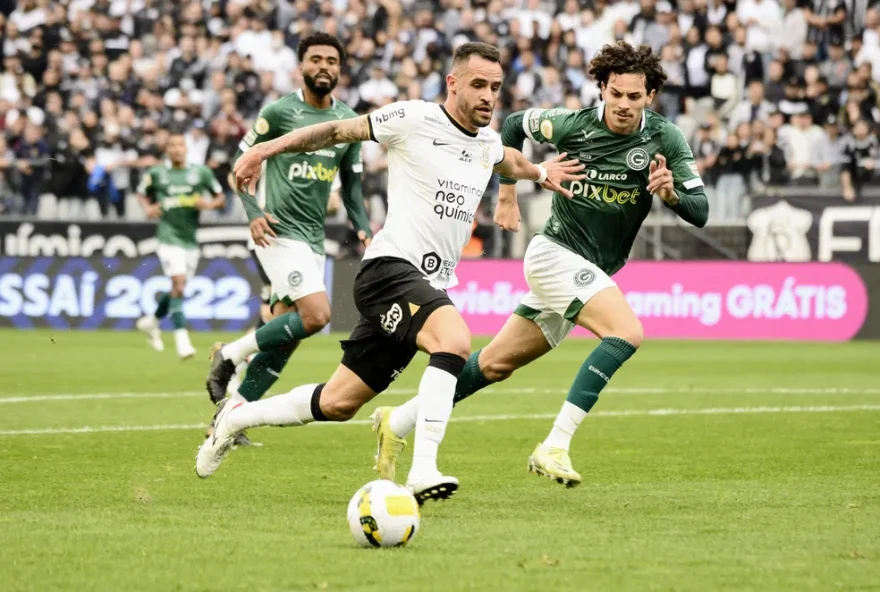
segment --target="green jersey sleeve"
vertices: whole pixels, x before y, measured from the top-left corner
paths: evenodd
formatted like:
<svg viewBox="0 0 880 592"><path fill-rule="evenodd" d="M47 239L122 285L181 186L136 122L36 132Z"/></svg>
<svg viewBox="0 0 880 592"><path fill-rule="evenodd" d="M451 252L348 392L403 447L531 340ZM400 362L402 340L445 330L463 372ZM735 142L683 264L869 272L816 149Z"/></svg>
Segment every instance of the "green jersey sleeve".
<svg viewBox="0 0 880 592"><path fill-rule="evenodd" d="M672 172L675 191L680 199L679 203L669 207L685 221L699 227L703 227L706 223L708 218L708 201L704 187L704 183L700 175L691 150L684 136L678 127L670 123L665 128L663 132L663 154L667 160L667 168Z"/></svg>
<svg viewBox="0 0 880 592"><path fill-rule="evenodd" d="M521 151L526 138L541 143L548 143L556 145L572 132L575 126L575 118L577 111L560 108L548 109L530 109L513 113L506 118L502 128L502 142L504 146L514 148ZM500 180L501 184L515 184L516 180L501 175Z"/></svg>
<svg viewBox="0 0 880 592"><path fill-rule="evenodd" d="M361 153L362 143L354 143L349 145L341 162L340 175L342 198L344 206L350 219L356 230L361 230L365 232L367 237L373 237L365 208L361 180L361 175L363 168Z"/></svg>
<svg viewBox="0 0 880 592"><path fill-rule="evenodd" d="M154 178L155 172L154 168L150 168L143 174L137 187L136 192L137 194L144 195L152 201L155 201L155 185Z"/></svg>
<svg viewBox="0 0 880 592"><path fill-rule="evenodd" d="M202 173L202 182L205 191L209 192L212 196L217 195L223 192L222 187L211 169L206 166L201 167Z"/></svg>
<svg viewBox="0 0 880 592"><path fill-rule="evenodd" d="M260 112L251 129L244 137L239 145L239 150L245 152L255 144L271 140L277 137L280 133L280 118L278 112L279 107L277 101L265 106Z"/></svg>

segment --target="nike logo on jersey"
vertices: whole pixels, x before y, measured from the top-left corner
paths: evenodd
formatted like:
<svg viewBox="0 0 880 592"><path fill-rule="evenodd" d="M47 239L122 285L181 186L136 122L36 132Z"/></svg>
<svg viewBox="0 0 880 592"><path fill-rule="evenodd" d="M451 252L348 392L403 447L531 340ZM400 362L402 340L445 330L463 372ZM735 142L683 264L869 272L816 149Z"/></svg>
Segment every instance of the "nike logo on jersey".
<svg viewBox="0 0 880 592"><path fill-rule="evenodd" d="M449 143L441 142L435 139L433 142L433 145L436 146L445 146L450 145Z"/></svg>

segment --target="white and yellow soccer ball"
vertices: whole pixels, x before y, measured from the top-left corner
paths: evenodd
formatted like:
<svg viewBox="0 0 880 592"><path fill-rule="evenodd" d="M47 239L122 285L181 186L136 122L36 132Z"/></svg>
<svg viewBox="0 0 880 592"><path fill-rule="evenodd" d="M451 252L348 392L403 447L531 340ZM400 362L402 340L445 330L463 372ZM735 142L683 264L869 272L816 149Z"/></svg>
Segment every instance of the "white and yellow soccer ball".
<svg viewBox="0 0 880 592"><path fill-rule="evenodd" d="M388 480L375 480L365 485L356 492L349 503L347 514L351 533L360 546L367 547L393 547L406 545L414 536L420 525L420 511L418 503L414 496L404 487Z"/></svg>

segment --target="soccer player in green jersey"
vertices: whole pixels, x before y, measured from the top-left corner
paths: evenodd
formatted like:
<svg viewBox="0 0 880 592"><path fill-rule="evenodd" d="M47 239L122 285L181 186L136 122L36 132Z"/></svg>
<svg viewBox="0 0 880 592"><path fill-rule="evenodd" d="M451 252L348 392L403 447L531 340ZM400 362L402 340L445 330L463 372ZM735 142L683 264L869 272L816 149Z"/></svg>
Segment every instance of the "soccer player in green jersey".
<svg viewBox="0 0 880 592"><path fill-rule="evenodd" d="M275 382L301 340L323 329L330 320L330 304L324 283L325 272L324 227L330 193L335 178L339 173L344 206L362 241L369 245L371 234L361 189L361 147L359 143L337 144L309 152L277 154L266 161L261 191L265 192L265 212L251 194L239 192L248 214L256 254L271 283L271 320L259 329L225 345L217 344L212 354L212 362L206 384L213 403L224 403L230 380L251 354L257 354L246 367L243 380L230 399L249 401L259 400ZM331 96L338 81L344 54L343 44L334 36L319 32L303 38L297 51L305 87L264 107L252 128L240 144L236 160L254 146L304 127L356 117L355 112Z"/></svg>
<svg viewBox="0 0 880 592"><path fill-rule="evenodd" d="M181 359L190 359L195 353L186 329L183 308L183 298L186 281L195 275L200 253L196 235L199 224L200 211L224 208L225 200L221 186L210 169L204 166L190 166L186 164L187 149L184 134L173 134L169 138L165 149L171 166L154 166L146 171L137 189L137 196L148 217L158 219L157 235L158 245L157 254L164 273L172 279L171 292L160 294L155 314L139 318L135 326L146 334L148 342L156 351L162 351L164 347L159 328L159 321L170 313L173 324L177 353Z"/></svg>
<svg viewBox="0 0 880 592"><path fill-rule="evenodd" d="M456 403L494 382L498 382L557 347L576 325L584 327L602 340L582 364L549 435L534 451L528 461L529 470L572 487L582 480L571 464L569 449L573 434L615 372L635 353L643 339L643 326L610 276L624 267L635 237L651 209L654 195L682 219L701 228L708 218L708 203L693 155L679 128L648 108L666 79L658 58L647 45L636 48L624 42L605 46L591 62L590 72L601 90L602 104L589 110L532 109L510 115L503 125L502 142L519 150L526 138L553 145L584 163L586 179L568 183L573 199L553 194L551 218L529 244L524 260L524 271L530 290L496 337L485 348L471 355L456 384ZM418 402L418 397L397 408L379 407L373 418L379 441L377 468L381 478L393 478L396 458L405 445L405 437L415 425ZM503 229L518 230L520 219L513 180L503 178L495 220Z"/></svg>

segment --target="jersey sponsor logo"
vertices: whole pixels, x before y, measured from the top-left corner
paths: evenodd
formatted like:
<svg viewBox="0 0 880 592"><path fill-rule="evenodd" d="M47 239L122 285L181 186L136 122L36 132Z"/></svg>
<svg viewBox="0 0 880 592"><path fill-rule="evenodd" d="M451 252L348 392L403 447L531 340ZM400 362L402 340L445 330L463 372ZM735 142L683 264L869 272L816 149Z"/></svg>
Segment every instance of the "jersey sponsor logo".
<svg viewBox="0 0 880 592"><path fill-rule="evenodd" d="M304 154L321 156L329 158L336 158L336 152L332 150L325 149L309 152L307 152Z"/></svg>
<svg viewBox="0 0 880 592"><path fill-rule="evenodd" d="M638 204L637 200L641 193L640 188L626 189L621 189L608 186L585 183L578 181L573 181L570 186L570 191L576 196L582 196L595 201L603 201L610 204L615 203L622 205L629 203L634 204Z"/></svg>
<svg viewBox="0 0 880 592"><path fill-rule="evenodd" d="M339 168L335 166L331 168L325 167L322 162L314 166L306 162L297 162L290 165L288 175L288 179L292 181L299 178L300 179L315 180L330 183L334 180Z"/></svg>
<svg viewBox="0 0 880 592"><path fill-rule="evenodd" d="M403 318L403 313L402 309L398 303L394 303L390 308L386 314L380 314L380 325L385 332L389 334L393 334L402 320Z"/></svg>
<svg viewBox="0 0 880 592"><path fill-rule="evenodd" d="M445 126L446 123L437 116L433 114L428 114L424 116L424 120L429 122L434 123Z"/></svg>
<svg viewBox="0 0 880 592"><path fill-rule="evenodd" d="M546 111L543 115L548 118L553 117L559 115L563 115L571 113L572 111L571 109L563 108L556 108Z"/></svg>
<svg viewBox="0 0 880 592"><path fill-rule="evenodd" d="M300 285L303 280L303 276L301 272L297 271L292 271L288 276L287 280L289 285L294 288Z"/></svg>
<svg viewBox="0 0 880 592"><path fill-rule="evenodd" d="M628 153L626 157L626 162L630 169L637 171L645 169L648 165L650 159L648 154L643 148L633 148Z"/></svg>
<svg viewBox="0 0 880 592"><path fill-rule="evenodd" d="M435 201L434 212L441 220L450 219L472 224L475 216L473 211L466 207L467 201L464 195L458 194L454 192L445 192L441 190L435 194Z"/></svg>
<svg viewBox="0 0 880 592"><path fill-rule="evenodd" d="M548 120L541 121L540 130L541 134L548 140L552 138L554 129L552 121Z"/></svg>
<svg viewBox="0 0 880 592"><path fill-rule="evenodd" d="M594 281L595 277L594 272L588 269L584 269L577 271L574 275L573 280L576 286L581 287L585 287Z"/></svg>
<svg viewBox="0 0 880 592"><path fill-rule="evenodd" d="M601 173L594 169L589 169L587 173L587 177L591 180L608 181L623 181L627 180L628 176L626 173Z"/></svg>
<svg viewBox="0 0 880 592"><path fill-rule="evenodd" d="M536 111L531 115L529 122L529 127L530 131L534 134L536 132L540 129L540 111Z"/></svg>
<svg viewBox="0 0 880 592"><path fill-rule="evenodd" d="M467 163L471 163L472 161L472 153L467 150L462 150L461 155L459 159L459 161Z"/></svg>
<svg viewBox="0 0 880 592"><path fill-rule="evenodd" d="M259 117L254 125L254 129L258 135L263 135L268 133L270 129L270 125L268 121L263 117Z"/></svg>
<svg viewBox="0 0 880 592"><path fill-rule="evenodd" d="M383 124L396 118L404 118L406 114L405 110L401 107L393 111L377 112L373 113L373 122L377 124Z"/></svg>
<svg viewBox="0 0 880 592"><path fill-rule="evenodd" d="M697 165L694 161L689 161L687 165L690 171L695 175L699 176L700 174Z"/></svg>
<svg viewBox="0 0 880 592"><path fill-rule="evenodd" d="M436 273L440 268L442 260L436 252L430 252L423 255L421 263L421 268L425 273L430 275Z"/></svg>
<svg viewBox="0 0 880 592"><path fill-rule="evenodd" d="M180 195L173 197L167 197L161 200L161 208L166 211L177 208L194 208L201 197L197 194L191 194L189 195Z"/></svg>

